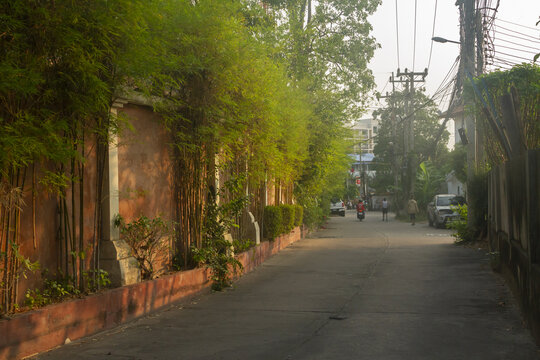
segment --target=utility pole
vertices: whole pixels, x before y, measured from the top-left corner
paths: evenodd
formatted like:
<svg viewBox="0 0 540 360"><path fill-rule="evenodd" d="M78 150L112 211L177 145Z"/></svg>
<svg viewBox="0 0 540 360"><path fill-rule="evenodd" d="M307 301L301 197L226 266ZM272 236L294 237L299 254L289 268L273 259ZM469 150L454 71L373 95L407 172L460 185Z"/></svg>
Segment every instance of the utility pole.
<svg viewBox="0 0 540 360"><path fill-rule="evenodd" d="M476 36L475 31L475 24L476 20L475 11L475 0L458 0L457 5L461 7L461 30L462 34L461 53L461 58L463 62L462 72L462 79L464 85L468 81L467 78L475 75L475 40ZM467 133L467 182L468 186L467 191L467 199L470 204L470 184L476 172L476 130L474 114L470 113L470 110L475 103L469 98L463 96L465 117L464 120ZM474 216L472 213L473 209L469 206L468 213L468 227L474 227Z"/></svg>
<svg viewBox="0 0 540 360"><path fill-rule="evenodd" d="M392 79L392 83L397 82L405 83L407 91L406 104L406 116L404 126L404 142L406 162L406 169L408 180L408 188L403 187L404 193L409 192L409 195L414 193L416 176L417 158L414 151L415 146L414 119L414 100L415 88L414 84L418 82L424 82L428 72L427 68L422 72L410 72L406 69L402 73L399 68L397 71L397 76L399 80Z"/></svg>
<svg viewBox="0 0 540 360"><path fill-rule="evenodd" d="M392 155L392 171L394 178L393 204L395 208L397 213L399 212L398 201L398 188L399 184L398 179L398 170L397 151L396 114L395 104L389 102L388 104L391 110L391 120L392 142L390 143L391 147ZM389 79L392 84L392 95L389 95L387 91L385 95L379 95L377 99L384 98L390 98L394 95L395 91L395 81L394 74L393 72Z"/></svg>

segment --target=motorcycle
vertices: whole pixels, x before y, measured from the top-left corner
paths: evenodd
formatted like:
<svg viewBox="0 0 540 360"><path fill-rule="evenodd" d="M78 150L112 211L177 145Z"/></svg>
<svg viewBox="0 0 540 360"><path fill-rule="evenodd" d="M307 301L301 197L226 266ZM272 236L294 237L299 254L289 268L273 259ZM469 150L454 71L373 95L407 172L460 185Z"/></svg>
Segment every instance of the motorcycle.
<svg viewBox="0 0 540 360"><path fill-rule="evenodd" d="M363 210L357 210L357 217L359 221L362 221L365 217L365 211Z"/></svg>

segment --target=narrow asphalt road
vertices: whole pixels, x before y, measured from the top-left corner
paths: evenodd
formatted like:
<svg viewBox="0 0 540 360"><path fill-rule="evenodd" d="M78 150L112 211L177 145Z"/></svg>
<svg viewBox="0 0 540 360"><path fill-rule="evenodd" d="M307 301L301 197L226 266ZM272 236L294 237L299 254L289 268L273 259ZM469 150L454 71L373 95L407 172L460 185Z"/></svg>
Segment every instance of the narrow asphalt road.
<svg viewBox="0 0 540 360"><path fill-rule="evenodd" d="M332 217L324 229L294 244L236 282L233 288L220 293L203 294L197 298L118 328L67 345L37 357L41 359L304 359L430 359L512 359L540 359L538 350L527 330L523 328L519 313L509 292L497 275L491 272L485 251L454 246L448 230L434 229L421 222L415 226L397 221L381 222L380 213L369 213L363 222L356 221L354 212L347 212L347 217Z"/></svg>

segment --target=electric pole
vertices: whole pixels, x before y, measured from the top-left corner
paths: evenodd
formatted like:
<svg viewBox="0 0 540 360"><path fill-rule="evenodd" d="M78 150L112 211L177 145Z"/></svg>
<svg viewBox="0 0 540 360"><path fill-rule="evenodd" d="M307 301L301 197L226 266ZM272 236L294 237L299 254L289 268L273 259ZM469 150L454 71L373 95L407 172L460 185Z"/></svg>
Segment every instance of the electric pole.
<svg viewBox="0 0 540 360"><path fill-rule="evenodd" d="M399 213L400 208L398 205L399 201L398 192L399 185L398 170L397 150L396 117L396 112L395 105L391 100L387 103L391 110L391 120L392 142L390 143L391 147L392 167L392 171L394 179L393 201L393 205L396 209L396 213ZM390 98L394 95L395 91L395 82L393 71L392 74L388 81L392 83L392 95L389 95L387 91L385 95L380 95L376 98Z"/></svg>
<svg viewBox="0 0 540 360"><path fill-rule="evenodd" d="M421 82L425 82L425 78L429 72L426 68L423 72L409 72L406 68L404 72L402 72L398 68L396 76L400 78L398 80L391 78L391 83L405 83L407 95L405 109L406 117L401 121L404 121L404 156L406 160L405 169L407 176L404 178L408 179L407 183L403 190L405 194L409 195L414 194L415 182L416 178L417 158L414 151L415 145L414 120L415 104L414 105L415 83Z"/></svg>
<svg viewBox="0 0 540 360"><path fill-rule="evenodd" d="M475 11L475 0L458 0L457 5L461 7L461 25L462 39L461 46L462 76L463 85L468 81L468 76L473 77L475 74L475 40L476 36L475 31L475 24L476 20ZM476 127L474 114L468 113L475 103L469 98L463 97L464 107L464 118L467 141L467 199L470 204L470 184L476 172ZM468 213L468 227L474 227L474 220L473 209L469 206Z"/></svg>

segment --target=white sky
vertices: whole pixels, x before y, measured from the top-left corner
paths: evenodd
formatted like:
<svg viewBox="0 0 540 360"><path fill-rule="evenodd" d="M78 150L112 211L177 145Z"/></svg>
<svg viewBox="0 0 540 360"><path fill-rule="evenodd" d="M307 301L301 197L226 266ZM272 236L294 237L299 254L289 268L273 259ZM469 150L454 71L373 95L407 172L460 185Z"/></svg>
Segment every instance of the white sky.
<svg viewBox="0 0 540 360"><path fill-rule="evenodd" d="M454 0L417 0L417 23L416 34L415 71L423 71L428 65L430 51L435 5L437 1L437 10L434 35L452 40L459 41L459 12ZM373 28L373 35L381 46L376 52L369 66L373 72L379 92L391 91L392 85L387 83L392 71L396 72L398 65L396 33L396 0L383 0L376 13L369 18ZM531 51L537 48L540 53L540 26L535 25L540 15L540 0L501 0L497 18L530 27L526 28L517 25L496 21L495 24L536 37L538 43L511 37L506 38L532 47ZM399 64L402 71L406 68L410 71L413 67L415 0L397 0L399 29ZM425 84L428 95L433 95L450 69L459 53L459 45L450 43L433 43L433 48L431 62ZM532 59L533 54L519 53L509 49L498 48L496 44L496 51L508 52ZM374 107L384 105L384 99L380 103L374 102ZM499 43L512 47L512 43ZM441 110L446 110L445 105L441 104ZM512 32L516 36L523 36L516 33Z"/></svg>

